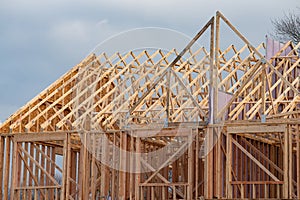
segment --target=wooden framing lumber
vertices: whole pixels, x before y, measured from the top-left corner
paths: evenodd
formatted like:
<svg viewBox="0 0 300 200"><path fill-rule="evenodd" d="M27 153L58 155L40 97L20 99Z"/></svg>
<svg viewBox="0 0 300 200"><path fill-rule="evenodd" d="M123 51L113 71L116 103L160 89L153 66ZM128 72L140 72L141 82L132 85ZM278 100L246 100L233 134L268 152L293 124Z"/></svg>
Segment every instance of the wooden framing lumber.
<svg viewBox="0 0 300 200"><path fill-rule="evenodd" d="M217 198L221 199L290 198L300 198L300 88L300 63L299 52L300 44L287 43L267 61L263 53L268 47L263 42L255 48L233 25L222 13L218 12L203 27L180 53L175 49L165 51L160 49L154 50L131 51L124 53L90 55L20 109L0 125L0 199L59 199L63 200L88 199L182 199ZM232 44L221 50L223 35L222 22L234 32L241 40L242 44ZM209 35L209 46L193 49L193 44L205 34ZM155 155L162 151L166 155ZM100 139L106 137L106 142Z"/></svg>

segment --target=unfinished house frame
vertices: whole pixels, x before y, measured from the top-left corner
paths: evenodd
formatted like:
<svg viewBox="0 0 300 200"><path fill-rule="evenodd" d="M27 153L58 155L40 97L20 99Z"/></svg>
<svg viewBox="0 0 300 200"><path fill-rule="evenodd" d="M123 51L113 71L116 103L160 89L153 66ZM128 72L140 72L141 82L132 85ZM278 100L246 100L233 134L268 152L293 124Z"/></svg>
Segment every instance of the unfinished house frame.
<svg viewBox="0 0 300 200"><path fill-rule="evenodd" d="M0 127L0 198L5 199L66 199L70 200L87 199L128 199L132 200L157 199L183 199L218 198L222 199L241 198L283 198L287 199L300 198L300 76L299 44L287 43L269 57L264 56L266 49L270 48L263 43L255 47L218 11L180 54L175 48L168 52L161 50L146 50L138 52L131 51L125 54L107 55L103 53L99 55L92 54L77 65L11 116ZM221 23L232 31L243 44L241 48L231 45L225 49L220 49L221 33ZM210 35L209 48L202 47L194 50L190 47L204 34Z"/></svg>

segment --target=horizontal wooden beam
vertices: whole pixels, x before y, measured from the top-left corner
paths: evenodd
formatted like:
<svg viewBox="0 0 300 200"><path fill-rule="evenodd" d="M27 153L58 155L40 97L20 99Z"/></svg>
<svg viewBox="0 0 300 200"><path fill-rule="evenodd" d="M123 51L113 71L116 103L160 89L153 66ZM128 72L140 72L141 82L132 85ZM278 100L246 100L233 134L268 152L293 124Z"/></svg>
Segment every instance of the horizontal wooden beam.
<svg viewBox="0 0 300 200"><path fill-rule="evenodd" d="M231 181L230 183L234 185L254 185L252 184L256 185L260 185L271 184L273 185L276 184L274 185L278 184L282 184L285 182L281 181Z"/></svg>
<svg viewBox="0 0 300 200"><path fill-rule="evenodd" d="M247 133L273 133L284 132L286 128L286 125L264 125L262 124L258 126L257 125L253 126L249 124L247 127L247 125L241 126L231 126L227 127L227 132L230 133L240 133L238 134Z"/></svg>
<svg viewBox="0 0 300 200"><path fill-rule="evenodd" d="M58 141L65 140L66 138L66 133L52 132L54 133L46 133L48 134L42 133L22 133L14 135L13 140L17 142L27 142L44 141Z"/></svg>
<svg viewBox="0 0 300 200"><path fill-rule="evenodd" d="M187 186L190 184L188 183L183 183L177 182L179 183L142 183L138 185L141 186L145 187L149 186L154 187L158 187L173 186Z"/></svg>

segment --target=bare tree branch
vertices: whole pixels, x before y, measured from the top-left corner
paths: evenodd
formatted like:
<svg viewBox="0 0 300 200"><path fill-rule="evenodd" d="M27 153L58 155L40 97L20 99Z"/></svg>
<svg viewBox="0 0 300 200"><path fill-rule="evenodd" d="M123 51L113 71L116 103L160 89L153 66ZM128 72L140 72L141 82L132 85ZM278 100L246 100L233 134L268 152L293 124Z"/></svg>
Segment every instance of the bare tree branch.
<svg viewBox="0 0 300 200"><path fill-rule="evenodd" d="M275 38L281 41L286 41L291 40L296 44L300 42L300 15L299 13L295 14L294 12L290 12L290 13L284 15L284 17L280 19L276 19L272 20L272 23L274 27L274 33Z"/></svg>

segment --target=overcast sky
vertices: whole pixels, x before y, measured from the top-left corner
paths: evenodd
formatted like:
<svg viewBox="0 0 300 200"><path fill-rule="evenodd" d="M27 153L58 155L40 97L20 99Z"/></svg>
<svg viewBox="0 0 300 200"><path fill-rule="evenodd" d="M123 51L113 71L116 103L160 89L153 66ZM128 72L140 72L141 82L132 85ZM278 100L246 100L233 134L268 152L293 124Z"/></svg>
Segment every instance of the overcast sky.
<svg viewBox="0 0 300 200"><path fill-rule="evenodd" d="M96 0L89 1L69 0L53 0L49 1L33 0L0 0L0 54L1 58L0 71L0 118L2 122L13 113L76 64L80 62L95 46L111 36L130 29L146 27L160 27L175 30L191 37L219 10L256 46L265 40L265 35L272 32L271 19L283 17L284 12L294 11L299 12L296 7L300 6L300 0L254 0L250 1L240 0L167 0ZM223 34L227 41L231 39L228 34Z"/></svg>

